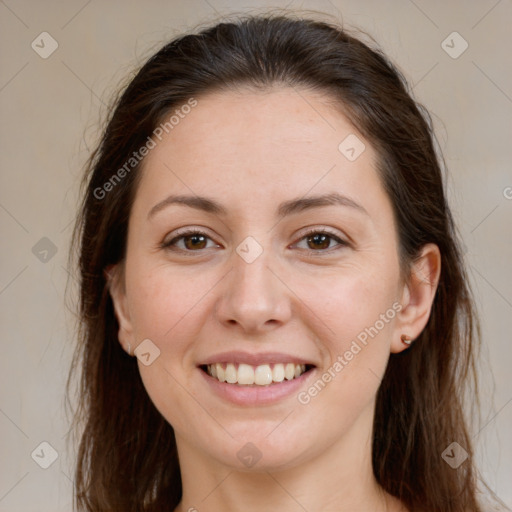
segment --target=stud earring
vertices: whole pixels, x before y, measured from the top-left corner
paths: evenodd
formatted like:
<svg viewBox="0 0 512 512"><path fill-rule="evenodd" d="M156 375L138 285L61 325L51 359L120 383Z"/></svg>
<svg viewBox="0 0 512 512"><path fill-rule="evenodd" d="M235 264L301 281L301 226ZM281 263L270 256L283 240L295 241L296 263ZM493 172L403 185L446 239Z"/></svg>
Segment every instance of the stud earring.
<svg viewBox="0 0 512 512"><path fill-rule="evenodd" d="M401 335L401 340L404 344L409 345L411 345L412 341L412 338L404 334Z"/></svg>

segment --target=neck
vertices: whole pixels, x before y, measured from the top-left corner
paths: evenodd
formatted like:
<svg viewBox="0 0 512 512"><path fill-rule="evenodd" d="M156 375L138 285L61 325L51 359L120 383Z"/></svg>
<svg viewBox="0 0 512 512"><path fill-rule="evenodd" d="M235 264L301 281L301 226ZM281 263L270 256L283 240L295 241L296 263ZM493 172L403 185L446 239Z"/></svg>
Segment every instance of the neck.
<svg viewBox="0 0 512 512"><path fill-rule="evenodd" d="M325 451L307 459L299 465L283 470L266 469L257 471L243 471L221 464L206 457L181 437L176 436L182 476L183 499L174 512L222 512L240 510L249 512L273 509L282 512L293 512L304 510L311 512L329 510L357 512L392 512L404 510L396 499L385 493L374 478L371 460L371 431L373 408L368 408L367 417L363 414L349 432Z"/></svg>

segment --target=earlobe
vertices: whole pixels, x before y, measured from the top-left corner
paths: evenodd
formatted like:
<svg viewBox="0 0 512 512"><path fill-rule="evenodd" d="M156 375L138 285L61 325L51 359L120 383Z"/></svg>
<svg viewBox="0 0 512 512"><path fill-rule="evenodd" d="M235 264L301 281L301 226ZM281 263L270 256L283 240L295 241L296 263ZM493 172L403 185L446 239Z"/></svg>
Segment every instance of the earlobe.
<svg viewBox="0 0 512 512"><path fill-rule="evenodd" d="M125 351L132 356L133 336L133 331L124 282L124 269L121 264L107 266L104 271L107 282L107 286L113 303L115 315L119 325L118 336L118 340Z"/></svg>
<svg viewBox="0 0 512 512"><path fill-rule="evenodd" d="M391 353L397 353L407 348L421 333L428 322L439 281L441 270L441 257L439 249L436 244L430 243L423 247L419 257L413 263L408 281L404 286L402 297L402 308L397 316L397 321L393 339L391 343Z"/></svg>

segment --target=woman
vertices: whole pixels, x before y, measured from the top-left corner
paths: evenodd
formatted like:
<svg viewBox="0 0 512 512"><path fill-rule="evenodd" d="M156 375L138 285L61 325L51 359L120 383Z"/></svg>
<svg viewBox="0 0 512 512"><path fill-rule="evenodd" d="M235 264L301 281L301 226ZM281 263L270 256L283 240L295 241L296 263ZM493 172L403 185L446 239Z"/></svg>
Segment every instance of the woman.
<svg viewBox="0 0 512 512"><path fill-rule="evenodd" d="M285 511L479 511L472 446L462 407L465 386L473 377L478 328L456 232L446 199L429 116L410 98L404 78L383 55L336 26L317 21L270 15L225 22L169 42L146 62L117 101L84 180L86 189L75 233L80 263L82 332L74 366L82 364L81 397L75 424L83 424L76 474L77 510L98 511L276 510Z"/></svg>

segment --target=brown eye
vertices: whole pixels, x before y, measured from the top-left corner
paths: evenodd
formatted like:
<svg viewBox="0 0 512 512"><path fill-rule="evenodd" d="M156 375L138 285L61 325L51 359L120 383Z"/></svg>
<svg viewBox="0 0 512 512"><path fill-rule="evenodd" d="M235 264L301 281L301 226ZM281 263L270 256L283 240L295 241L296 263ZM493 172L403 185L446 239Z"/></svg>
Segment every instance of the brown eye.
<svg viewBox="0 0 512 512"><path fill-rule="evenodd" d="M307 237L308 244L310 248L315 249L325 249L329 248L331 237L328 235L322 233L318 233Z"/></svg>
<svg viewBox="0 0 512 512"><path fill-rule="evenodd" d="M207 244L211 239L203 232L195 230L190 230L180 234L169 241L162 243L161 247L172 251L193 252L199 252L204 249L208 249ZM183 242L181 246L179 245Z"/></svg>
<svg viewBox="0 0 512 512"><path fill-rule="evenodd" d="M320 230L312 230L307 233L301 238L300 242L305 241L306 247L300 247L312 253L326 253L339 248L350 245L335 234L325 230ZM334 246L332 243L333 241L337 243Z"/></svg>
<svg viewBox="0 0 512 512"><path fill-rule="evenodd" d="M206 237L202 235L195 234L193 235L189 235L182 237L184 241L185 248L192 250L197 249L201 249L205 248L206 244Z"/></svg>

